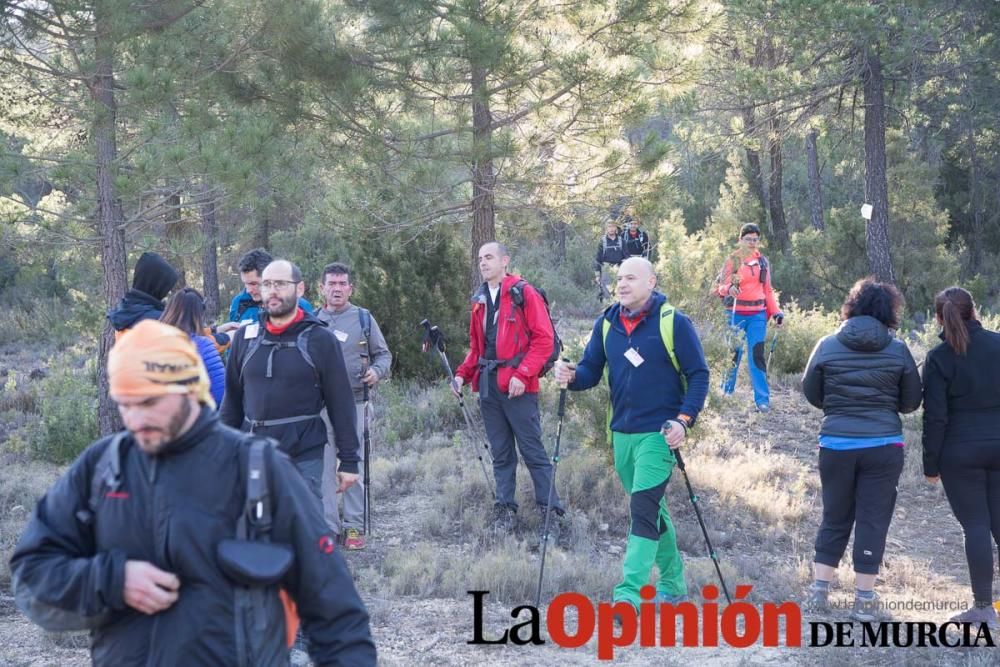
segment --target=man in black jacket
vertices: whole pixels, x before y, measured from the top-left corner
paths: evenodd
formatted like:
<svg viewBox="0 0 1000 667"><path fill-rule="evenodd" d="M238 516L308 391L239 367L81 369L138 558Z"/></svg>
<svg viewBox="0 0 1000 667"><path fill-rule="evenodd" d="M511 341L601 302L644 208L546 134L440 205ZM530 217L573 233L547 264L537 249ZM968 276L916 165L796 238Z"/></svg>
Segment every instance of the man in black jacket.
<svg viewBox="0 0 1000 667"><path fill-rule="evenodd" d="M234 337L226 372L226 389L220 414L222 422L232 427L274 438L307 480L317 499L321 498L324 447L327 441L326 427L319 414L325 409L334 429L339 461L338 492L346 491L358 478L359 445L356 433L354 399L340 343L324 323L302 309L297 302L304 292L304 285L299 268L285 260L274 260L261 274L261 293L265 313L258 322L242 326Z"/></svg>
<svg viewBox="0 0 1000 667"><path fill-rule="evenodd" d="M278 584L293 597L316 665L375 665L375 653L366 613L319 509L289 459L269 445L264 451L272 543L294 551L294 560L278 583L251 589L260 603L239 609L243 587L233 583L222 570L217 553L221 541L235 537L238 518L246 512L248 437L219 423L211 407L206 370L186 333L155 321L143 321L121 338L109 355L110 394L117 403L128 431L94 442L40 501L11 559L14 595L21 610L47 629L91 629L91 657L95 665L287 665L285 616L278 592Z"/></svg>

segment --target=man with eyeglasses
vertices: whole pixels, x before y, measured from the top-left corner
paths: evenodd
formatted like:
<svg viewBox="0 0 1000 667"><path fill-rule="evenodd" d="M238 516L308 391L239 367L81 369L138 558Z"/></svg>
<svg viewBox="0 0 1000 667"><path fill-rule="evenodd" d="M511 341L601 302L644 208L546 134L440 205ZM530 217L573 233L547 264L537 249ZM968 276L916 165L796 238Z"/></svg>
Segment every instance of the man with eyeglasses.
<svg viewBox="0 0 1000 667"><path fill-rule="evenodd" d="M773 319L777 327L782 326L784 317L773 294L770 267L767 260L760 252L758 247L761 237L760 229L757 224L747 223L741 227L739 247L727 260L717 280L716 291L719 297L723 298L729 323L744 332L749 352L748 365L757 411L764 412L770 411L770 398L766 370L765 338L768 320ZM735 388L744 347L740 344L734 351L733 363L722 384L723 393L732 394Z"/></svg>
<svg viewBox="0 0 1000 667"><path fill-rule="evenodd" d="M274 260L261 273L260 293L265 314L260 321L242 326L235 336L226 370L226 391L220 413L223 423L235 428L274 438L295 464L315 495L320 501L324 450L328 436L320 413L325 410L334 429L340 462L337 474L338 492L344 492L358 479L359 443L356 433L354 400L340 343L326 325L296 303L305 291L301 271L287 260Z"/></svg>

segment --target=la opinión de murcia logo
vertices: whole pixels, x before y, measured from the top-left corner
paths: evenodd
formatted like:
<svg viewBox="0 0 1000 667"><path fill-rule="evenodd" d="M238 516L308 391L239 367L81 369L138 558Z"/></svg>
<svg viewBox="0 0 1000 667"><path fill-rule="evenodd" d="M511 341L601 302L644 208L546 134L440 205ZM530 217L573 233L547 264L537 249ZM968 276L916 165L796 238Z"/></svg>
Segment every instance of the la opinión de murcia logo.
<svg viewBox="0 0 1000 667"><path fill-rule="evenodd" d="M549 640L561 648L580 648L596 637L596 653L599 660L612 660L616 649L637 645L643 648L666 647L719 647L746 648L752 646L800 648L803 640L801 610L795 602L765 602L758 607L746 600L752 589L752 585L737 585L733 602L720 610L717 587L710 584L702 588L703 603L684 602L676 605L652 602L656 594L654 587L645 585L640 591L641 601L638 611L628 602L594 602L580 593L566 592L556 595L545 610L544 623ZM908 622L857 623L816 621L809 623L809 647L960 647L995 646L988 624ZM543 616L540 610L531 604L512 608L510 616L518 622L504 629L497 638L487 638L483 624L484 602L490 591L467 591L473 598L473 638L466 643L474 645L541 645L547 643L542 633Z"/></svg>

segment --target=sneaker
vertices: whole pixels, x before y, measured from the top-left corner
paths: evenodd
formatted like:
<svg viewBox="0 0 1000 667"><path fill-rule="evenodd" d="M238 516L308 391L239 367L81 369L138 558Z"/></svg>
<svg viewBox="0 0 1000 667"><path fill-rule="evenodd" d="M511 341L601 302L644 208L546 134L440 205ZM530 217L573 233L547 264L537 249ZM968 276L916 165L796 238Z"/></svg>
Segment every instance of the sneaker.
<svg viewBox="0 0 1000 667"><path fill-rule="evenodd" d="M806 592L805 599L803 605L807 611L814 612L824 613L830 610L828 598L829 592L829 588L819 588L811 585Z"/></svg>
<svg viewBox="0 0 1000 667"><path fill-rule="evenodd" d="M878 597L877 595L870 599L863 599L856 597L851 611L849 617L852 621L872 623L878 621L881 617L878 605Z"/></svg>
<svg viewBox="0 0 1000 667"><path fill-rule="evenodd" d="M757 404L756 407L757 412L763 413L767 413L770 412L770 406L767 404L762 404Z"/></svg>
<svg viewBox="0 0 1000 667"><path fill-rule="evenodd" d="M690 601L686 593L676 595L672 595L661 591L657 591L655 596L652 601L654 604L665 604L675 605Z"/></svg>
<svg viewBox="0 0 1000 667"><path fill-rule="evenodd" d="M516 526L516 510L500 504L494 506L487 525L487 529L497 535L504 535L513 533Z"/></svg>
<svg viewBox="0 0 1000 667"><path fill-rule="evenodd" d="M345 532L344 545L345 549L350 550L361 550L365 548L365 537L362 531L356 528L347 528Z"/></svg>
<svg viewBox="0 0 1000 667"><path fill-rule="evenodd" d="M965 611L950 618L949 622L978 624L987 623L991 629L996 629L1000 628L1000 620L995 609L991 606L985 607L973 607Z"/></svg>

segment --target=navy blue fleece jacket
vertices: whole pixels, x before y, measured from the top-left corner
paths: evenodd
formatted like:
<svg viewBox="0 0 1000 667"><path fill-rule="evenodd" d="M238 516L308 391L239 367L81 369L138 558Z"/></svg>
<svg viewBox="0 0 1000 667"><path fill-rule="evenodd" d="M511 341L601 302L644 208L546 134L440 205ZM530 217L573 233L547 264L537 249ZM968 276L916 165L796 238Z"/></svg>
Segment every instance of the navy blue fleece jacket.
<svg viewBox="0 0 1000 667"><path fill-rule="evenodd" d="M643 433L660 431L665 421L684 414L694 420L703 407L709 389L709 372L702 348L693 325L688 317L677 311L674 317L674 345L677 358L687 382L687 392L683 388L680 376L671 363L660 334L659 325L660 309L667 299L662 293L654 292L649 310L629 336L620 318L621 304L612 304L596 321L582 360L578 363L574 382L569 385L570 390L584 390L595 386L600 380L607 363L613 411L611 430L622 433ZM629 348L635 349L644 361L635 367L624 355ZM611 323L605 347L603 340L603 320Z"/></svg>

